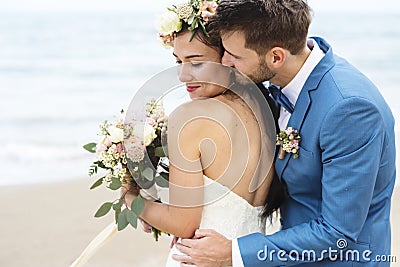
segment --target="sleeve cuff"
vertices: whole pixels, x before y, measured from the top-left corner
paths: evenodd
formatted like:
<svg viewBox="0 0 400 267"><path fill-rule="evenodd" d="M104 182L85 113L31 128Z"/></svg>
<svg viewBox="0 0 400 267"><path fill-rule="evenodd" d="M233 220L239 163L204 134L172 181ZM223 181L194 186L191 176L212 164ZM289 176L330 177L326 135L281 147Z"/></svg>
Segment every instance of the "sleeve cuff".
<svg viewBox="0 0 400 267"><path fill-rule="evenodd" d="M232 242L232 266L235 267L244 267L244 264L241 256L239 247L238 243L238 239L233 239Z"/></svg>

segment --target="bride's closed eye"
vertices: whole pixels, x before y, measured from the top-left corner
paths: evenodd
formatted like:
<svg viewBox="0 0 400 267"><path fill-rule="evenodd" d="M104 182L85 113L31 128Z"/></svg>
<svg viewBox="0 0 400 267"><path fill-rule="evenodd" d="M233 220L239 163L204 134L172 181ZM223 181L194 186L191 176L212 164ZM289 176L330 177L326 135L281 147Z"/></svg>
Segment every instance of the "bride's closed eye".
<svg viewBox="0 0 400 267"><path fill-rule="evenodd" d="M193 67L199 67L204 63L202 62L192 62L191 65Z"/></svg>
<svg viewBox="0 0 400 267"><path fill-rule="evenodd" d="M185 64L189 64L193 67L199 67L204 63L202 62L190 62L192 63L187 63ZM180 64L184 63L180 60L176 60L176 63L180 65Z"/></svg>

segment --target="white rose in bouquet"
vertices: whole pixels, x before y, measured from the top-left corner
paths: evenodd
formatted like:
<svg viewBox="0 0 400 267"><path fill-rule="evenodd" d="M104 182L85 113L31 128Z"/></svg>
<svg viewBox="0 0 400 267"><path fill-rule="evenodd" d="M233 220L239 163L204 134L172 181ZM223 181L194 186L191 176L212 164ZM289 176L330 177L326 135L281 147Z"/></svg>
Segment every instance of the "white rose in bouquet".
<svg viewBox="0 0 400 267"><path fill-rule="evenodd" d="M124 133L123 129L119 128L115 126L110 126L108 130L108 131L110 135L109 139L110 137L111 142L116 143L122 142L124 138Z"/></svg>
<svg viewBox="0 0 400 267"><path fill-rule="evenodd" d="M144 144L145 146L149 146L157 136L156 132L155 131L154 127L146 123L144 129Z"/></svg>

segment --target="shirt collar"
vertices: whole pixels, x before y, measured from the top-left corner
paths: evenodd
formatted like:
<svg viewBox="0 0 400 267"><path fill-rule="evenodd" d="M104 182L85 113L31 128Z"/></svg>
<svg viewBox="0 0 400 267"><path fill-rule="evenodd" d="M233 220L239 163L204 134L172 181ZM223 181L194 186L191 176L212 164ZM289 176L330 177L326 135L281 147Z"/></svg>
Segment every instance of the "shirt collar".
<svg viewBox="0 0 400 267"><path fill-rule="evenodd" d="M308 47L312 50L310 54L305 62L302 67L296 75L289 83L289 84L282 88L282 91L292 104L295 106L299 95L303 87L309 76L313 70L315 68L325 55L314 39L309 39L307 42ZM267 81L264 85L267 87L271 84Z"/></svg>
<svg viewBox="0 0 400 267"><path fill-rule="evenodd" d="M302 89L308 78L314 69L322 59L325 55L314 39L309 39L307 42L308 47L312 50L310 54L300 70L296 75L289 83L289 84L282 88L282 91L292 104L295 106L299 95Z"/></svg>

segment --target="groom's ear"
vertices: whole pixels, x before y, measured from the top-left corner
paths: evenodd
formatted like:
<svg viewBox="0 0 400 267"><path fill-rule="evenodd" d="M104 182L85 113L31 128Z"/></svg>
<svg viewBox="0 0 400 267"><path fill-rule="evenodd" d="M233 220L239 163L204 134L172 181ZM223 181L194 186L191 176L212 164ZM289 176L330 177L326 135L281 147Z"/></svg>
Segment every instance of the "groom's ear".
<svg viewBox="0 0 400 267"><path fill-rule="evenodd" d="M273 68L277 68L281 67L284 63L286 59L286 50L280 47L275 47L271 49L270 49L266 55L266 61L270 67L271 66Z"/></svg>

